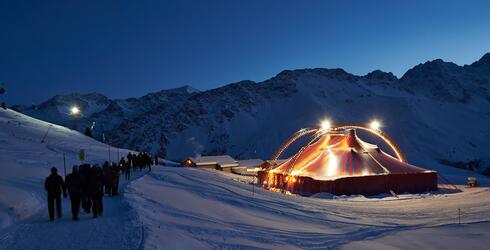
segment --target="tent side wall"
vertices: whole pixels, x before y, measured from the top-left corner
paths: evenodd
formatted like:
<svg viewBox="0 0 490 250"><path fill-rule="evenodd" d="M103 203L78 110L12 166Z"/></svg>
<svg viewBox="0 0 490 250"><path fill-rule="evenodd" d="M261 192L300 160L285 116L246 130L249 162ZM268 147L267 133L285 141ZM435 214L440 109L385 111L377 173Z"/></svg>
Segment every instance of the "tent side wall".
<svg viewBox="0 0 490 250"><path fill-rule="evenodd" d="M310 177L298 176L291 176L263 171L259 171L258 176L259 184L266 189L278 189L301 195L308 196L317 193L324 192L336 195L363 195L367 196L393 192L398 194L405 193L420 193L437 190L437 172L431 171L411 173L380 175L345 177L333 180L316 180Z"/></svg>

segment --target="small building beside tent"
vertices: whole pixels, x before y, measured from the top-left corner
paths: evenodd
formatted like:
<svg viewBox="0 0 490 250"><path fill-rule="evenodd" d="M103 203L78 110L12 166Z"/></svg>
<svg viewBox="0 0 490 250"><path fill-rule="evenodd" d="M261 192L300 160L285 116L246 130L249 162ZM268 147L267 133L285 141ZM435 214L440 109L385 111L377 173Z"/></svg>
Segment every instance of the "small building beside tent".
<svg viewBox="0 0 490 250"><path fill-rule="evenodd" d="M259 159L249 159L247 160L238 160L238 165L240 166L234 167L232 168L232 172L236 174L243 175L252 176L256 176L258 171L262 168L259 167L265 162L263 160Z"/></svg>
<svg viewBox="0 0 490 250"><path fill-rule="evenodd" d="M191 157L185 160L183 163L188 166L200 168L215 169L227 172L231 172L232 167L237 167L239 166L238 161L237 161L230 156L228 155L220 155L218 156L205 156Z"/></svg>

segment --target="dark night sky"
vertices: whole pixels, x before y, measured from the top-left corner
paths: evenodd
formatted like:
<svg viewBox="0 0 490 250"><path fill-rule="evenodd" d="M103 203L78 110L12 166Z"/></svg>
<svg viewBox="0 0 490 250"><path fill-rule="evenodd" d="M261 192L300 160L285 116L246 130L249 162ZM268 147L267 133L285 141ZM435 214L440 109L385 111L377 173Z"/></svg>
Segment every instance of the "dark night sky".
<svg viewBox="0 0 490 250"><path fill-rule="evenodd" d="M244 79L259 81L272 77L282 70L311 67L343 68L349 72L363 75L375 69L390 71L399 76L416 64L437 58L441 58L461 65L471 63L490 50L490 1L275 1L203 1L14 1L0 0L0 82L4 82L8 91L1 99L11 104L26 104L37 103L57 94L76 92L99 92L113 98L137 97L149 92L188 84L199 89L208 89Z"/></svg>

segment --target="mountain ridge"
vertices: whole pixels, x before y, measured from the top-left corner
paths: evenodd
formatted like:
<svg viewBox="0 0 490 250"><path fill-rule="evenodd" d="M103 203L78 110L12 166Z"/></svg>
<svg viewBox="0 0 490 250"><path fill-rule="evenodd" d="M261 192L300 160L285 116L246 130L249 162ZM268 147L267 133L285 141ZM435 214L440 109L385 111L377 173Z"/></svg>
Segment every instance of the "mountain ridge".
<svg viewBox="0 0 490 250"><path fill-rule="evenodd" d="M330 117L335 122L366 122L378 115L387 123L387 132L400 142L412 158L420 158L420 165L440 164L441 160L445 162L470 162L476 159L486 162L484 139L490 139L484 124L490 122L490 64L486 64L489 57L487 53L478 61L470 65L461 66L438 59L416 65L399 79L391 73L375 70L363 76L354 75L342 69L309 68L305 69L285 70L262 82L244 80L201 92L189 86L150 93L138 98L116 99L105 102L105 97L100 97L101 105L88 109L94 112L85 113L86 107L81 107L85 115L80 121L81 126L87 126L95 122L94 134L97 139L104 138L113 145L160 154L178 160L194 154L229 154L238 158L267 158L283 140L299 128L318 124L325 117ZM455 133L451 137L455 146L459 141L458 129L463 131L466 125L460 121L461 117L466 117L464 121L472 121L479 135L470 137L471 141L464 145L464 153L456 154L450 145L439 138L433 140L444 145L438 149L410 138L404 138L403 134L419 134L409 129L423 129L446 138L448 133ZM52 118L53 112L48 115L45 109L25 109L20 111L32 116L71 127L71 118L67 114L59 113L65 120ZM70 106L66 101L57 110L65 110ZM421 148L427 150L421 158L417 153ZM94 103L82 98L73 102ZM448 127L445 123L454 124L455 128Z"/></svg>

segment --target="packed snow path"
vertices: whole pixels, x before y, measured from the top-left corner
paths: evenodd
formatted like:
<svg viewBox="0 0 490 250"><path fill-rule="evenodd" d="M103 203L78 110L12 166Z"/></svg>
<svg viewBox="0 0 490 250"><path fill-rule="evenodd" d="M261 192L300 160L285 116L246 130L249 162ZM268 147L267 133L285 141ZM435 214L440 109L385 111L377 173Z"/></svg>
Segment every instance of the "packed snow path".
<svg viewBox="0 0 490 250"><path fill-rule="evenodd" d="M121 179L120 191L119 195L112 197L104 196L104 210L102 216L94 219L91 214L87 214L82 209L79 221L72 221L71 210L69 198L62 199L63 217L50 223L47 208L43 207L37 214L23 221L5 229L0 234L0 249L18 250L31 249L58 249L62 250L69 249L138 249L142 246L143 238L143 229L141 223L139 223L135 212L127 202L122 191L128 182ZM136 176L141 176L140 172L136 172Z"/></svg>

